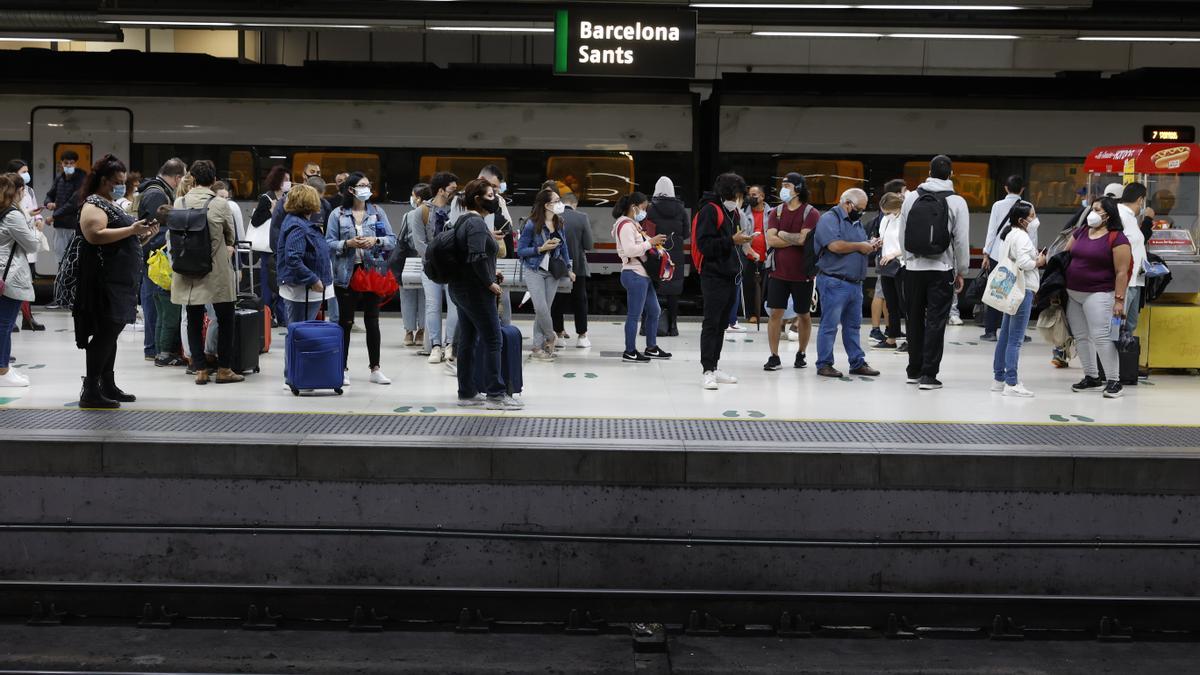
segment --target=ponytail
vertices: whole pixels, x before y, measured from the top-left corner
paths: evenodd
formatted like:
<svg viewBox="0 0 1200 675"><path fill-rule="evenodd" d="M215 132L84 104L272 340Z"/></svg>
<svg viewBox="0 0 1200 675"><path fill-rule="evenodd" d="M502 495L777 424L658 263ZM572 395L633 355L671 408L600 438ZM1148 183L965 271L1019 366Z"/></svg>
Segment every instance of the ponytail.
<svg viewBox="0 0 1200 675"><path fill-rule="evenodd" d="M614 219L624 216L628 211L630 207L647 202L648 200L645 194L636 191L620 197L614 206L612 211L612 215Z"/></svg>
<svg viewBox="0 0 1200 675"><path fill-rule="evenodd" d="M1017 225L1020 221L1028 217L1033 211L1033 206L1030 202L1022 200L1018 200L1013 206L1000 224L999 239L1005 240L1012 228Z"/></svg>
<svg viewBox="0 0 1200 675"><path fill-rule="evenodd" d="M79 205L83 204L89 196L98 193L102 180L114 176L119 173L126 173L127 169L124 163L112 154L106 154L95 163L78 193Z"/></svg>

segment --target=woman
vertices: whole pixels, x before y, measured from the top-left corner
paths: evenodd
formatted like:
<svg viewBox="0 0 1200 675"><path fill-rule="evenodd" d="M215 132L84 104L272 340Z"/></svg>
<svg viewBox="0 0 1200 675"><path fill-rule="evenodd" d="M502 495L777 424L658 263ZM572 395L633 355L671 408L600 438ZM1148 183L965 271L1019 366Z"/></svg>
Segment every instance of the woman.
<svg viewBox="0 0 1200 675"><path fill-rule="evenodd" d="M877 342L873 347L877 349L898 349L897 340L901 334L901 321L903 314L900 290L903 284L904 264L903 248L899 237L900 223L900 214L904 199L899 193L889 192L880 197L879 206L884 215L880 222L879 235L883 242L878 267L883 294L887 309L887 326L884 340Z"/></svg>
<svg viewBox="0 0 1200 675"><path fill-rule="evenodd" d="M232 371L234 330L233 326L236 295L236 284L232 261L236 240L228 203L216 195L213 187L216 181L215 165L210 160L198 160L192 164L189 173L195 184L179 201L178 208L206 210L211 268L203 277L173 273L170 301L185 307L187 319L187 338L196 385L208 384L210 364L206 356L203 328L208 304L212 307L215 316L216 342L216 371L215 380L218 384L243 382L245 377ZM177 265L181 251L171 251Z"/></svg>
<svg viewBox="0 0 1200 675"><path fill-rule="evenodd" d="M321 210L320 196L314 188L301 184L289 192L284 205L286 215L281 228L280 249L277 255L279 288L288 312L288 323L315 320L323 298L333 297L334 288L329 246L320 224L312 221L312 216ZM288 384L288 367L285 350L284 374L285 388L291 388Z"/></svg>
<svg viewBox="0 0 1200 675"><path fill-rule="evenodd" d="M292 189L290 175L283 165L275 165L268 173L264 180L266 191L260 197L250 219L251 227L271 227L276 204ZM273 301L279 285L276 276L278 266L273 252L282 235L277 233L272 237L268 228L267 246L256 248L261 265L260 284L260 293L264 306L271 307L274 312L278 305Z"/></svg>
<svg viewBox="0 0 1200 675"><path fill-rule="evenodd" d="M356 311L363 311L369 360L370 382L383 385L391 384L391 380L382 373L380 365L381 335L379 325L380 297L368 288L358 289L352 287L352 279L356 272L373 270L384 275L388 270L386 252L396 247L396 239L385 212L377 206L369 203L373 192L370 181L362 172L352 172L343 185L342 206L330 213L326 230L326 237L333 260L333 276L336 298L339 309L339 325L343 327L345 385L349 385L348 358L350 337Z"/></svg>
<svg viewBox="0 0 1200 675"><path fill-rule="evenodd" d="M1038 269L1046 265L1046 257L1039 254L1028 233L1029 228L1037 216L1031 203L1019 199L1012 207L1009 213L1000 224L994 251L996 260L1002 262L1007 259L1012 261L1019 274L1023 275L1026 292L1025 297L1016 314L1003 316L993 360L994 379L991 390L1009 396L1028 398L1034 395L1019 381L1018 372L1019 356L1032 310L1033 299L1040 285L1040 276Z"/></svg>
<svg viewBox="0 0 1200 675"><path fill-rule="evenodd" d="M1132 267L1131 245L1125 236L1117 204L1113 198L1106 197L1096 201L1087 217L1087 225L1077 230L1066 248L1071 254L1066 283L1069 300L1067 310L1068 323L1075 338L1085 377L1071 389L1078 392L1103 390L1104 398L1118 398L1122 396L1122 386L1119 379L1119 359L1114 340L1118 337L1111 334L1113 324L1124 317L1124 301ZM1099 378L1097 356L1104 370L1108 383Z"/></svg>
<svg viewBox="0 0 1200 675"><path fill-rule="evenodd" d="M523 264L526 283L535 311L535 318L531 357L536 360L549 361L556 359L555 348L557 336L553 329L552 305L557 292L559 278L567 275L573 282L575 277L569 252L563 234L564 222L561 215L565 209L558 192L544 188L537 195L530 215L522 229L517 248L517 252Z"/></svg>
<svg viewBox="0 0 1200 675"><path fill-rule="evenodd" d="M117 206L131 215L136 215L136 211L133 207L134 203L133 199L142 180L142 173L135 171L130 171L125 184L117 187L114 193L115 200L114 202Z"/></svg>
<svg viewBox="0 0 1200 675"><path fill-rule="evenodd" d="M613 235L617 250L622 262L620 280L627 293L627 315L625 325L625 349L621 359L627 363L645 363L653 359L668 359L672 356L656 345L658 323L661 309L651 281L642 264L646 254L653 248L666 242L666 236L660 232L653 237L647 237L639 224L647 218L648 201L645 195L638 191L620 198L611 213L616 220L613 227ZM643 322L647 345L644 353L639 353L636 348L639 317Z"/></svg>
<svg viewBox="0 0 1200 675"><path fill-rule="evenodd" d="M455 231L465 249L469 272L448 283L450 296L460 313L455 341L458 346L458 398L460 407L477 407L481 405L493 410L520 410L524 403L508 395L506 386L501 377L501 351L502 341L497 302L503 291L497 282L496 257L499 251L498 239L504 236L490 231L484 218L500 209L495 189L485 179L477 179L468 183L463 190L462 199L469 216L456 224ZM485 392L479 392L476 383L476 371L481 371ZM482 363L475 362L478 357L477 341L483 341Z"/></svg>
<svg viewBox="0 0 1200 675"><path fill-rule="evenodd" d="M7 169L9 173L15 174L23 181L23 187L21 191L20 204L21 209L39 234L39 239L44 238L43 230L44 222L38 202L32 186L28 165L22 159L14 159L9 162ZM14 325L11 332L17 332L21 330L44 331L46 326L37 322L31 310L31 303L27 301L21 304L22 323L19 329ZM27 261L31 272L36 272L37 248L27 252Z"/></svg>
<svg viewBox="0 0 1200 675"><path fill-rule="evenodd" d="M403 345L407 347L422 346L424 342L424 321L425 307L423 290L419 288L408 289L402 288L400 292L401 309L405 330ZM433 197L429 183L418 183L413 189L410 198L410 205L414 213ZM396 254L415 253L415 247L412 242L411 231L404 231L403 235L406 241L400 242L401 233L397 233L398 239L397 247L404 250ZM397 262L393 270L397 277L397 282L403 284ZM405 224L402 223L401 229L403 232Z"/></svg>
<svg viewBox="0 0 1200 675"><path fill-rule="evenodd" d="M34 299L31 269L27 261L27 254L37 250L40 240L37 230L26 215L21 205L21 194L24 182L17 173L0 174L0 264L3 270L0 274L4 282L4 289L0 299L0 387L27 387L31 383L26 377L10 365L12 334L17 314L22 305Z"/></svg>
<svg viewBox="0 0 1200 675"><path fill-rule="evenodd" d="M121 402L134 402L136 397L121 390L115 383L114 370L118 337L125 326L134 322L138 300L138 287L142 274L141 242L153 236L158 231L158 224L134 219L115 205L114 196L115 187L126 184L127 170L122 161L108 153L95 163L81 187L80 240L71 246L78 245L78 266L76 274L76 297L72 308L77 347L86 351L86 370L79 402L81 408L119 409Z"/></svg>
<svg viewBox="0 0 1200 675"><path fill-rule="evenodd" d="M685 263L685 250L684 242L690 235L690 220L686 212L683 202L675 197L675 188L672 181L669 177L664 176L659 178L655 186L654 195L647 213L647 219L654 223L656 235L663 235L665 239L665 246L675 266L676 274L671 281L660 284L656 294L665 302L666 314L666 335L673 337L679 336L678 326L679 300L683 290Z"/></svg>

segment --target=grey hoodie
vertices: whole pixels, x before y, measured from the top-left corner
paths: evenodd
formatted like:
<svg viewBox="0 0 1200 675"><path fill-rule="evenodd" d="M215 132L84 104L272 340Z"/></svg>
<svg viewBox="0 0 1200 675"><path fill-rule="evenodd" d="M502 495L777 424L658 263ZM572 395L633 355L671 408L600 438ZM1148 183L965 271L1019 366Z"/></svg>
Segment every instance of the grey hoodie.
<svg viewBox="0 0 1200 675"><path fill-rule="evenodd" d="M970 260L969 237L969 225L970 219L968 207L964 198L958 195L952 195L947 200L950 219L949 226L951 237L951 245L938 257L925 257L917 256L905 250L903 255L906 269L910 271L954 271L959 275L965 275L969 268ZM899 224L899 237L902 247L905 240L905 232L908 214L918 197L918 191L907 192L902 209ZM931 192L942 192L954 190L952 180L929 178L918 187Z"/></svg>

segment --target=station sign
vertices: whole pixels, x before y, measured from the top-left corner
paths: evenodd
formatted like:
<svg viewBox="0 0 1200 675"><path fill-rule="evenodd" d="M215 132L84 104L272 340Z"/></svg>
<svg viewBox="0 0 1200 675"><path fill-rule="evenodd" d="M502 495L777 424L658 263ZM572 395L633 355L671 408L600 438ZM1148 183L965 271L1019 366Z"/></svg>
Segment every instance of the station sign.
<svg viewBox="0 0 1200 675"><path fill-rule="evenodd" d="M1165 142L1186 143L1194 143L1196 138L1196 126L1167 126L1145 125L1143 131L1143 141L1149 143Z"/></svg>
<svg viewBox="0 0 1200 675"><path fill-rule="evenodd" d="M645 8L627 4L623 9L574 7L557 11L555 25L555 73L561 75L681 78L692 79L695 74L695 61L697 16L695 11Z"/></svg>

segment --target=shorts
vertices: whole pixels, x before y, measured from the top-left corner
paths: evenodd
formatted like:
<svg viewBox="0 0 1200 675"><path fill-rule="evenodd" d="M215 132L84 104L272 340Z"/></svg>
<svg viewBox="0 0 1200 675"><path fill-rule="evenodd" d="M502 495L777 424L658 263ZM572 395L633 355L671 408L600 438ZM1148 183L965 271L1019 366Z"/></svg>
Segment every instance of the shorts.
<svg viewBox="0 0 1200 675"><path fill-rule="evenodd" d="M882 299L883 295L882 279L883 277L881 273L876 276L876 280L874 292L875 297Z"/></svg>
<svg viewBox="0 0 1200 675"><path fill-rule="evenodd" d="M814 287L814 281L792 281L770 278L767 283L767 308L772 309L786 309L788 305L788 299L791 298L794 306L794 311L799 315L810 314Z"/></svg>

